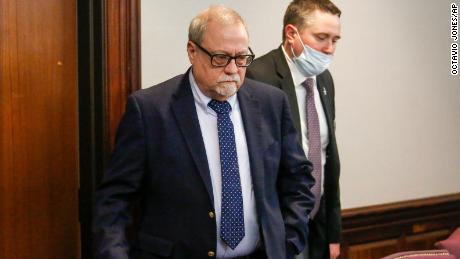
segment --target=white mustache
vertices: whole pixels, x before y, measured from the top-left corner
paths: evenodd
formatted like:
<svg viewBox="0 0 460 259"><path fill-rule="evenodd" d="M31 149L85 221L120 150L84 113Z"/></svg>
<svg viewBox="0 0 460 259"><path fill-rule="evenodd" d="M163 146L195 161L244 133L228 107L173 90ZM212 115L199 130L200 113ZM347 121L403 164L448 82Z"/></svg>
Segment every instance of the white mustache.
<svg viewBox="0 0 460 259"><path fill-rule="evenodd" d="M238 74L233 74L235 75L225 75L218 79L218 83L226 82L230 82L232 81L238 84L240 83L240 78Z"/></svg>

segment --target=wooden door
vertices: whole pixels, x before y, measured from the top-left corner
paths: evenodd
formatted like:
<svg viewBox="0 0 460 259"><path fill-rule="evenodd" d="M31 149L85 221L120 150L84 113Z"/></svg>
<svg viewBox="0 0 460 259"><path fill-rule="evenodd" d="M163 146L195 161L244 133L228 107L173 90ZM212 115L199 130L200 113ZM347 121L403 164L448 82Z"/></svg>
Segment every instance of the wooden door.
<svg viewBox="0 0 460 259"><path fill-rule="evenodd" d="M0 178L0 258L8 259L51 258L79 258L78 189L78 125L76 51L76 0L0 0Z"/></svg>

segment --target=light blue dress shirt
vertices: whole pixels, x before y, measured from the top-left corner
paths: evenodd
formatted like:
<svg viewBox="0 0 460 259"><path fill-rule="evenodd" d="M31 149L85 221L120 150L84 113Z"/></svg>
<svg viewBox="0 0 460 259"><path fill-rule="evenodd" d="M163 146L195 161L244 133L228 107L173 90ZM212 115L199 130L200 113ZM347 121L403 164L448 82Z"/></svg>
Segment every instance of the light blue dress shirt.
<svg viewBox="0 0 460 259"><path fill-rule="evenodd" d="M196 108L201 131L205 147L212 185L217 229L217 247L216 256L218 259L227 258L231 258L248 255L255 251L260 240L259 223L258 225L255 200L251 175L249 157L244 127L238 100L236 94L232 96L227 100L232 108L230 115L234 129L239 169L242 191L245 231L245 235L243 239L233 251L220 237L221 209L221 192L222 188L220 155L217 122L217 114L207 105L212 99L204 95L197 85L192 72L188 73Z"/></svg>

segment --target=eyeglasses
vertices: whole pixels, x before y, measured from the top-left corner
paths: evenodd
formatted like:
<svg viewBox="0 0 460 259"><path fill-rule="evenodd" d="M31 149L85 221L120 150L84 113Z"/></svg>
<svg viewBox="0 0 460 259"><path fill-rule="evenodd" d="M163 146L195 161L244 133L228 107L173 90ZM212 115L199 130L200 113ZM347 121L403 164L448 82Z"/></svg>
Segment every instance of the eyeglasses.
<svg viewBox="0 0 460 259"><path fill-rule="evenodd" d="M211 59L211 64L216 67L223 67L227 66L234 58L236 66L241 67L245 67L249 66L252 62L254 60L255 56L253 52L250 47L248 47L251 54L250 54L231 56L224 54L213 54L208 51L195 42L193 42L198 48L207 54Z"/></svg>

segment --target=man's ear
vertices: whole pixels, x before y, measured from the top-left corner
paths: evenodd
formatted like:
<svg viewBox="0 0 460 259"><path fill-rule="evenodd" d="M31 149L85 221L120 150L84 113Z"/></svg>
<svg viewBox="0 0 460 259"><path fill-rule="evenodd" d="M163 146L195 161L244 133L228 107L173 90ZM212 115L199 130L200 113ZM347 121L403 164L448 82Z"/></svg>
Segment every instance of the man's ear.
<svg viewBox="0 0 460 259"><path fill-rule="evenodd" d="M195 59L196 53L196 48L194 44L190 41L188 41L187 46L187 51L190 63L193 64Z"/></svg>
<svg viewBox="0 0 460 259"><path fill-rule="evenodd" d="M284 29L285 39L290 45L293 45L296 37L297 37L297 30L295 26L291 24L287 24Z"/></svg>

